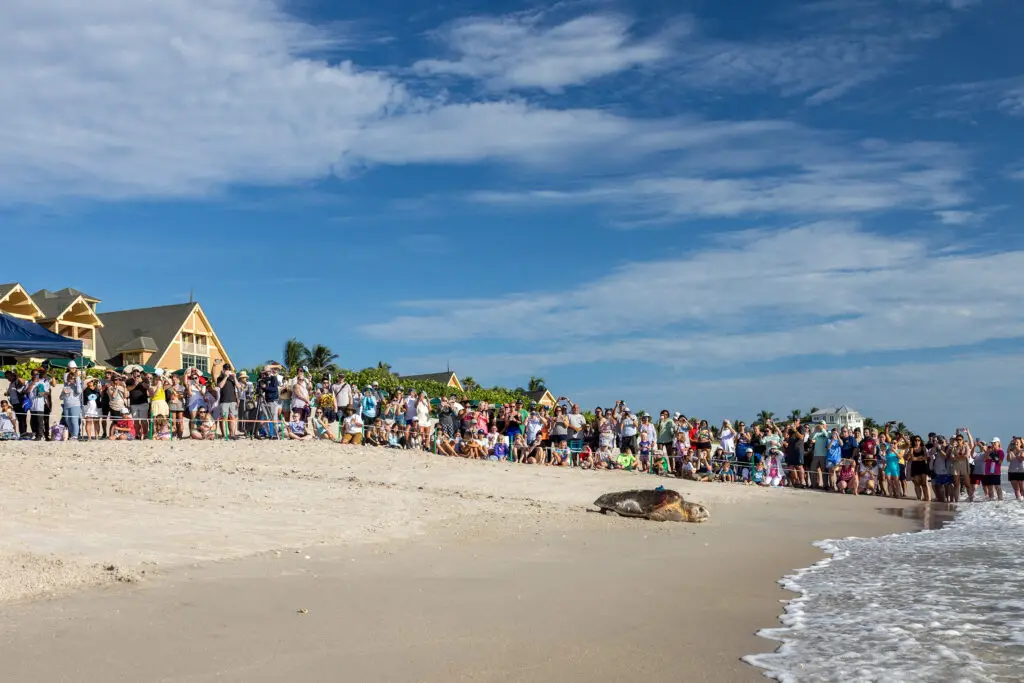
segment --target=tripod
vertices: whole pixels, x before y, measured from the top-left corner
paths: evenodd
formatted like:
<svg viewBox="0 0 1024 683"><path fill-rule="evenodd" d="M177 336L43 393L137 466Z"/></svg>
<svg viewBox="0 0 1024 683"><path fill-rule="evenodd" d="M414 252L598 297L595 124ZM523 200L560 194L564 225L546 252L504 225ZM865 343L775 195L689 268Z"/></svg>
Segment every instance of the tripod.
<svg viewBox="0 0 1024 683"><path fill-rule="evenodd" d="M256 422L248 422L247 433L251 438L273 438L276 433L276 416L270 414L270 406L267 404L263 390L258 385L255 389L255 408L252 412L253 414L250 419Z"/></svg>

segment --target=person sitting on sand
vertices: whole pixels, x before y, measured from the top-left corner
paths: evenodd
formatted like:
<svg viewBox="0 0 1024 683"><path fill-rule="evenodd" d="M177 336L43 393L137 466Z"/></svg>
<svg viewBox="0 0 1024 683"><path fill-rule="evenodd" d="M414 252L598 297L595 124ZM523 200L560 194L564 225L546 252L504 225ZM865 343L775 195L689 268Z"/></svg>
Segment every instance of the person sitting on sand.
<svg viewBox="0 0 1024 683"><path fill-rule="evenodd" d="M579 461L579 466L584 469L595 469L595 461L594 454L589 444L586 443L578 455Z"/></svg>
<svg viewBox="0 0 1024 683"><path fill-rule="evenodd" d="M8 400L0 400L0 440L15 440L19 438L17 417Z"/></svg>
<svg viewBox="0 0 1024 683"><path fill-rule="evenodd" d="M192 439L197 440L213 440L215 437L214 428L214 424L209 412L205 405L200 405L194 412L194 416L190 425L190 434Z"/></svg>
<svg viewBox="0 0 1024 683"><path fill-rule="evenodd" d="M736 481L735 471L734 470L731 461L727 460L724 463L720 472L720 480L724 482L733 483Z"/></svg>
<svg viewBox="0 0 1024 683"><path fill-rule="evenodd" d="M877 482L879 476L876 459L872 456L865 456L862 462L858 475L858 489L860 494L869 495L874 495L878 493L877 486Z"/></svg>
<svg viewBox="0 0 1024 683"><path fill-rule="evenodd" d="M131 418L131 414L127 407L123 407L120 418L112 424L110 439L115 440L134 440L135 436L135 427L134 422Z"/></svg>
<svg viewBox="0 0 1024 683"><path fill-rule="evenodd" d="M519 463L524 463L530 449L526 442L525 434L519 433L515 435L515 436L512 446L512 454L514 462Z"/></svg>
<svg viewBox="0 0 1024 683"><path fill-rule="evenodd" d="M303 419L300 411L288 411L290 421L286 423L284 433L289 440L309 440L313 437L306 430L306 425Z"/></svg>
<svg viewBox="0 0 1024 683"><path fill-rule="evenodd" d="M485 444L485 435L482 430L478 430L477 434L477 438L466 438L463 442L462 453L463 457L470 459L480 459L485 455L484 447L481 443L481 439Z"/></svg>
<svg viewBox="0 0 1024 683"><path fill-rule="evenodd" d="M757 462L751 475L750 481L757 486L767 486L766 477L766 469L763 460Z"/></svg>
<svg viewBox="0 0 1024 683"><path fill-rule="evenodd" d="M342 443L346 444L361 445L363 437L363 421L360 412L351 407L345 408L344 412L345 416L343 420L343 432Z"/></svg>
<svg viewBox="0 0 1024 683"><path fill-rule="evenodd" d="M170 420L167 416L159 415L154 420L154 427L155 433L154 438L157 440L170 440L171 434Z"/></svg>
<svg viewBox="0 0 1024 683"><path fill-rule="evenodd" d="M692 458L688 455L682 459L682 465L680 470L682 478L692 480L696 480L696 469Z"/></svg>
<svg viewBox="0 0 1024 683"><path fill-rule="evenodd" d="M315 410L312 421L314 433L318 439L324 439L332 441L338 441L338 436L329 430L325 410L324 408L319 407Z"/></svg>
<svg viewBox="0 0 1024 683"><path fill-rule="evenodd" d="M556 466L567 466L571 464L571 452L566 441L564 440L560 440L557 447L552 448L551 455L551 460L550 464Z"/></svg>
<svg viewBox="0 0 1024 683"><path fill-rule="evenodd" d="M836 474L836 490L840 493L853 493L853 495L859 495L858 478L853 460L840 460L840 465Z"/></svg>
<svg viewBox="0 0 1024 683"><path fill-rule="evenodd" d="M438 437L437 444L439 454L452 457L457 457L458 455L454 447L452 439L442 432Z"/></svg>
<svg viewBox="0 0 1024 683"><path fill-rule="evenodd" d="M596 467L599 469L607 469L611 470L620 468L619 463L612 446L608 446L602 445L599 450L596 456Z"/></svg>

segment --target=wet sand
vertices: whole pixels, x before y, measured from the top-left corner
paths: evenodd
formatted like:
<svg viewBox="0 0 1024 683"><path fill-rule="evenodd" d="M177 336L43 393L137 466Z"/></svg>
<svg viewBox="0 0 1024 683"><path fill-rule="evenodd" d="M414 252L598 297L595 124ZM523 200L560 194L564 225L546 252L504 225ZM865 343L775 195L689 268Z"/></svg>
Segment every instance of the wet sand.
<svg viewBox="0 0 1024 683"><path fill-rule="evenodd" d="M707 524L658 524L585 512L599 492L669 482L643 476L459 461L424 455L313 444L176 444L32 445L0 455L0 586L8 586L0 613L0 655L6 681L357 681L606 681L759 680L761 675L738 657L776 646L753 633L776 624L787 594L775 583L783 574L821 558L814 539L908 531L921 523L913 518L878 513L880 508L916 508L913 503L726 485L671 482L684 496L707 504L713 517Z"/></svg>

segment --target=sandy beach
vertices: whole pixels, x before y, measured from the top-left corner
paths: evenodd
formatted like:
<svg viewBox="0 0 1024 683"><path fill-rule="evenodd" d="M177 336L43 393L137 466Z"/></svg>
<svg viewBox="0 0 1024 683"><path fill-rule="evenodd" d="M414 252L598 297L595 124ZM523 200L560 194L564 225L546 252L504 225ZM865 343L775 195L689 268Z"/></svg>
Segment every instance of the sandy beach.
<svg viewBox="0 0 1024 683"><path fill-rule="evenodd" d="M738 658L775 647L753 633L776 624L787 594L775 583L783 574L821 558L812 540L910 530L919 523L908 517L879 514L880 507L908 508L911 503L729 485L670 481L685 497L706 504L713 517L705 524L660 524L588 513L593 498L608 491L670 482L624 472L591 472L451 459L419 453L312 443L138 442L132 443L3 444L0 457L0 655L7 681L325 681L344 680L429 681L758 680L761 674Z"/></svg>

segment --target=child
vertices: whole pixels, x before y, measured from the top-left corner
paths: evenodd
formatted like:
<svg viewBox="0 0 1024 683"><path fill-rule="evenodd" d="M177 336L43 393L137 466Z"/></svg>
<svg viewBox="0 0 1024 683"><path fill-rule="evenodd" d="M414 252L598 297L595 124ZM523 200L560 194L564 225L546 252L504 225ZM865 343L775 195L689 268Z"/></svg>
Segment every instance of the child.
<svg viewBox="0 0 1024 683"><path fill-rule="evenodd" d="M876 465L876 461L873 457L865 457L858 474L858 494L873 495L878 493L877 485L878 481L878 469Z"/></svg>
<svg viewBox="0 0 1024 683"><path fill-rule="evenodd" d="M493 448L493 453L492 458L495 460L502 460L508 458L509 452L509 447L507 441L507 437L501 437L497 439Z"/></svg>
<svg viewBox="0 0 1024 683"><path fill-rule="evenodd" d="M686 456L683 458L681 471L683 478L691 480L696 480L696 470L692 458Z"/></svg>
<svg viewBox="0 0 1024 683"><path fill-rule="evenodd" d="M606 469L610 470L619 469L619 464L617 459L614 454L613 449L611 445L604 445L602 442L597 455L597 467L600 469Z"/></svg>
<svg viewBox="0 0 1024 683"><path fill-rule="evenodd" d="M782 486L784 469L782 463L782 451L777 448L771 448L769 452L769 461L766 469L767 473L766 480L769 487L777 487Z"/></svg>
<svg viewBox="0 0 1024 683"><path fill-rule="evenodd" d="M756 464L750 480L756 485L764 487L769 485L766 481L766 471L764 462L759 460Z"/></svg>
<svg viewBox="0 0 1024 683"><path fill-rule="evenodd" d="M130 411L123 409L121 416L113 425L111 429L111 439L116 440L134 440L135 437L134 422L131 418Z"/></svg>
<svg viewBox="0 0 1024 683"><path fill-rule="evenodd" d="M653 442L647 432L642 432L639 448L640 457L639 458L639 471L646 472L650 467L650 459L653 446Z"/></svg>
<svg viewBox="0 0 1024 683"><path fill-rule="evenodd" d="M16 414L7 400L0 400L0 440L14 440L18 439L18 424Z"/></svg>
<svg viewBox="0 0 1024 683"><path fill-rule="evenodd" d="M398 424L393 424L388 435L388 442L387 444L389 448L401 448L401 440ZM461 438L457 436L456 445L461 445Z"/></svg>
<svg viewBox="0 0 1024 683"><path fill-rule="evenodd" d="M170 423L167 417L160 415L155 418L154 426L155 430L155 439L160 440L169 440L171 437Z"/></svg>
<svg viewBox="0 0 1024 683"><path fill-rule="evenodd" d="M552 455L551 464L555 466L568 466L571 462L571 454L566 441L559 441L558 447L552 449Z"/></svg>
<svg viewBox="0 0 1024 683"><path fill-rule="evenodd" d="M583 448L579 454L579 466L584 469L592 469L595 467L593 451L588 443Z"/></svg>
<svg viewBox="0 0 1024 683"><path fill-rule="evenodd" d="M734 483L736 479L731 460L726 460L721 470L720 475L721 480L725 482Z"/></svg>

